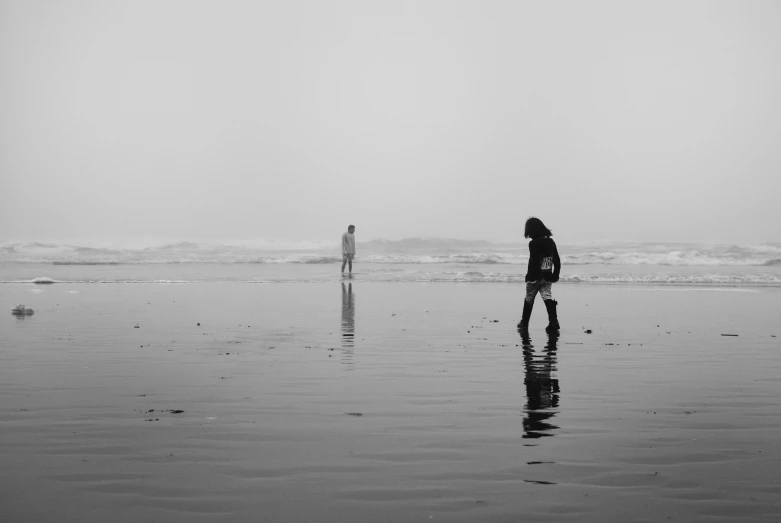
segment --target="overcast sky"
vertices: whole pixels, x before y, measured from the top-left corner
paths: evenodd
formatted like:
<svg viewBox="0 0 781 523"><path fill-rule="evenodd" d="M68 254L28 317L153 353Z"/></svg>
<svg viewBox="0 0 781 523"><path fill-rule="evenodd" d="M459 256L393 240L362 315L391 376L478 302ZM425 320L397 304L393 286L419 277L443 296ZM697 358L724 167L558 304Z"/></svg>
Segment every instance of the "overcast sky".
<svg viewBox="0 0 781 523"><path fill-rule="evenodd" d="M184 239L338 239L348 223L356 223L358 240L428 236L520 240L525 218L537 214L564 243L606 238L637 241L696 240L746 244L781 239L781 1L419 1L49 0L0 0L0 239L33 239L161 237Z"/></svg>

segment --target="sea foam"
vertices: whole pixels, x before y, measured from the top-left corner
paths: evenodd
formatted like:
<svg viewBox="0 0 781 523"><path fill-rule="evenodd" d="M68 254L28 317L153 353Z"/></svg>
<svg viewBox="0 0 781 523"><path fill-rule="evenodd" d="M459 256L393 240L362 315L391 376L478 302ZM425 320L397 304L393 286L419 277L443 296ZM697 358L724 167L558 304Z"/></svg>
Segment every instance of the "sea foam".
<svg viewBox="0 0 781 523"><path fill-rule="evenodd" d="M17 263L49 263L60 265L176 264L203 263L305 264L336 264L343 261L338 240L331 242L290 242L259 240L216 242L179 241L121 246L116 244L33 242L0 242L0 262ZM558 244L563 265L621 265L652 266L762 266L773 267L781 265L781 244L766 244L745 246L668 243L613 243L577 245ZM522 241L509 243L428 238L412 238L398 241L381 240L358 241L356 261L363 264L405 264L420 265L443 264L522 265L528 263L528 246Z"/></svg>

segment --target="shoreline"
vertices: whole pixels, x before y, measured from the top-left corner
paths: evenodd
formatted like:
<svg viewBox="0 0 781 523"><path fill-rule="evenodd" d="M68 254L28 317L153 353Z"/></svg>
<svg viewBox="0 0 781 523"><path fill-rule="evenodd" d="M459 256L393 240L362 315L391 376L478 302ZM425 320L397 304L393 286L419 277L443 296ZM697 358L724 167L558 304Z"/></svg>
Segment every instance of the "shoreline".
<svg viewBox="0 0 781 523"><path fill-rule="evenodd" d="M300 283L330 283L342 281L338 264L292 264L212 263L64 265L42 264L0 264L0 283L7 284L31 283L37 279L48 279L63 283L183 283L188 282ZM663 286L777 288L781 287L781 268L768 266L721 266L717 267L699 266L578 265L566 267L560 284L569 285L575 284ZM475 264L365 264L357 263L353 277L354 281L405 283L421 282L525 284L525 268L513 265Z"/></svg>

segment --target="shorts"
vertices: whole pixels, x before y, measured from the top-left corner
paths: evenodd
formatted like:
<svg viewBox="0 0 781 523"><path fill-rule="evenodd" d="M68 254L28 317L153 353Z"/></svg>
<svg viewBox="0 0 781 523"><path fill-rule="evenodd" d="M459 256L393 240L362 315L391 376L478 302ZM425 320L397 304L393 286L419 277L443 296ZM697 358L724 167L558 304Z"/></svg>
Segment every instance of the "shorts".
<svg viewBox="0 0 781 523"><path fill-rule="evenodd" d="M533 302L538 291L544 300L548 300L552 299L552 295L551 291L552 287L552 283L541 279L535 282L526 282L526 292L525 301L529 302Z"/></svg>
<svg viewBox="0 0 781 523"><path fill-rule="evenodd" d="M356 254L350 253L343 253L343 261L352 261L355 255Z"/></svg>

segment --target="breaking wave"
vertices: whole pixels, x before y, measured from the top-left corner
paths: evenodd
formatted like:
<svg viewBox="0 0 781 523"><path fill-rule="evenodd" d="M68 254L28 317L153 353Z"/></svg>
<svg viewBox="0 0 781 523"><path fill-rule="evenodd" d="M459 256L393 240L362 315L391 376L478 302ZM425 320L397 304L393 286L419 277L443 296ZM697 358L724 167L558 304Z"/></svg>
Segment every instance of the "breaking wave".
<svg viewBox="0 0 781 523"><path fill-rule="evenodd" d="M781 275L757 274L700 274L678 275L652 274L608 274L599 275L575 274L562 277L559 284L648 285L728 287L781 287ZM222 281L243 284L310 283L329 283L341 280L340 274L326 275L292 275L247 279L223 279L217 275L194 279L107 278L95 279L66 279L36 278L32 280L0 280L0 283L33 284L47 283L54 284L184 284ZM514 273L467 271L462 272L454 271L378 271L362 273L350 281L363 282L408 283L412 282L433 283L443 282L462 283L501 283L524 284L524 274Z"/></svg>
<svg viewBox="0 0 781 523"><path fill-rule="evenodd" d="M0 241L0 263L47 263L59 265L181 264L198 263L299 264L337 264L342 260L338 242L290 241L262 240L207 242L185 241L127 244L76 242L72 243ZM781 266L781 243L742 246L670 243L594 243L586 245L558 245L564 266L581 265L692 266ZM528 250L525 242L507 243L430 238L411 238L402 240L375 240L357 243L359 263L388 265L399 264L428 265L432 264L525 265L528 261Z"/></svg>

